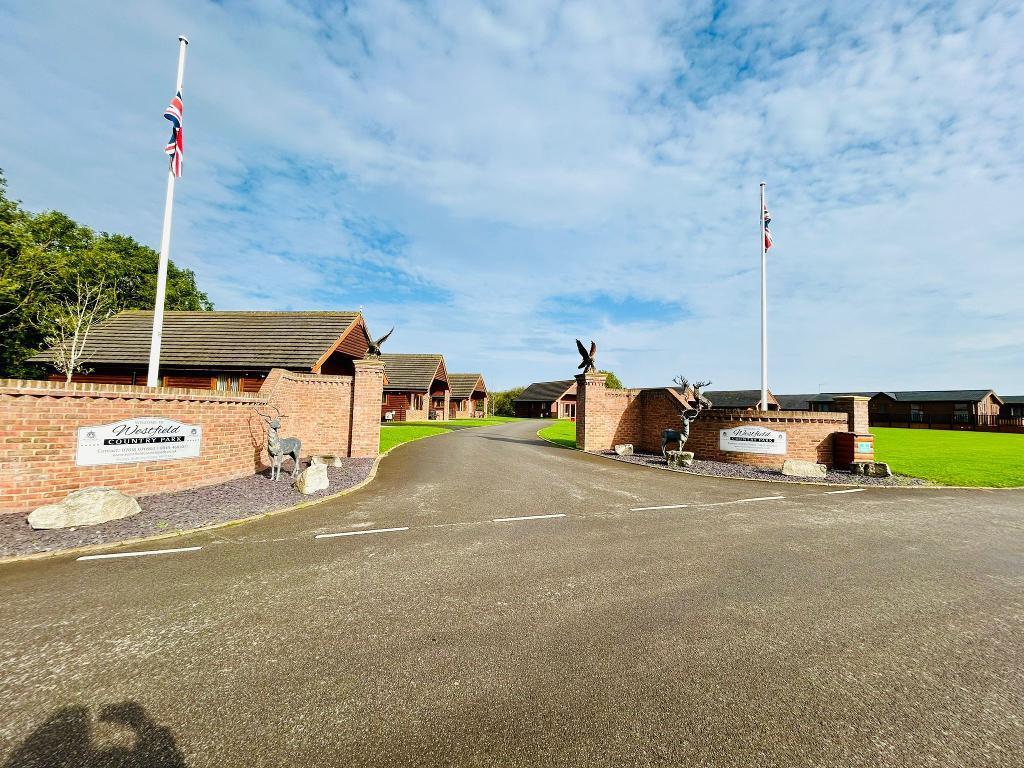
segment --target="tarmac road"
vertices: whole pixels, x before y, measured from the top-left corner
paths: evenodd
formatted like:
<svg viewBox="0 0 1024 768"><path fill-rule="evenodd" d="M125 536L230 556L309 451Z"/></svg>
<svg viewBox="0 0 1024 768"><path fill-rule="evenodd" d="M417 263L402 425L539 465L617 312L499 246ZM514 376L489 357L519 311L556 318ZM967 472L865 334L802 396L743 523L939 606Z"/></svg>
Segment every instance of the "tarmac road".
<svg viewBox="0 0 1024 768"><path fill-rule="evenodd" d="M376 482L350 496L255 523L129 549L202 547L167 555L79 561L70 557L0 566L0 765L6 766L633 766L1021 766L1024 753L1024 493L880 488L835 495L828 488L702 478L657 471L559 449L536 440L534 422L455 432L406 445L383 461ZM316 534L407 528L316 540ZM564 515L501 523L494 518Z"/></svg>

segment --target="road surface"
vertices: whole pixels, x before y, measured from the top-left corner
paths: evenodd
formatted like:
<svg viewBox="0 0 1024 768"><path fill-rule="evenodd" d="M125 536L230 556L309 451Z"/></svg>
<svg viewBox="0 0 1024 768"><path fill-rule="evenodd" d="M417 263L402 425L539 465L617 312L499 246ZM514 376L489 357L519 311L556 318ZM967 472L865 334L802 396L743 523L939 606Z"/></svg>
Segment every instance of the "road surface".
<svg viewBox="0 0 1024 768"><path fill-rule="evenodd" d="M352 495L254 523L119 550L190 548L162 555L85 560L68 557L0 566L0 765L338 766L1020 766L1024 749L1024 496L1020 492L874 489L837 494L824 487L725 480L667 473L567 451L538 441L530 422L454 432L403 446L382 462L376 481Z"/></svg>

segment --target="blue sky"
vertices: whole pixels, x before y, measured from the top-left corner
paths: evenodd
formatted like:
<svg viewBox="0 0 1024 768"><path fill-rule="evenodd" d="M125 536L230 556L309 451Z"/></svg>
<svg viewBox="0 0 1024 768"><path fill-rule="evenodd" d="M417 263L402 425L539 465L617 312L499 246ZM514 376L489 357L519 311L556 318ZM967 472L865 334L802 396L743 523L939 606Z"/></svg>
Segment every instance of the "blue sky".
<svg viewBox="0 0 1024 768"><path fill-rule="evenodd" d="M126 232L154 246L159 243L165 174L163 109L172 94L177 33L191 37L185 81L186 174L178 186L172 259L194 270L219 309L363 309L375 332L397 325L389 350L445 353L451 370L482 370L492 388L569 376L577 365L573 337L598 340L600 363L634 386L667 384L679 372L726 389L758 386L758 181L766 179L776 244L770 254L770 384L775 392L974 387L1024 394L1024 16L1019 3L555 2L282 2L0 2L0 161L12 193L32 209L57 208L98 229Z"/></svg>

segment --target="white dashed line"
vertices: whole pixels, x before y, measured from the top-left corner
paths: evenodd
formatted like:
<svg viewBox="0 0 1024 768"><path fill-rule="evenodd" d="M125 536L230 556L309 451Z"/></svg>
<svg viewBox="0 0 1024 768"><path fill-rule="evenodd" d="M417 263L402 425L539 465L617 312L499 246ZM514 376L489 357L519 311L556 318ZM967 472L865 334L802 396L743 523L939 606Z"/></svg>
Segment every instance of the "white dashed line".
<svg viewBox="0 0 1024 768"><path fill-rule="evenodd" d="M752 502L759 501L776 500L780 500L786 498L783 496L773 496L771 497L759 497L743 499L735 500L735 503Z"/></svg>
<svg viewBox="0 0 1024 768"><path fill-rule="evenodd" d="M841 494L845 494L865 491L867 489L861 488L856 488L852 489L836 490L832 491L824 492L826 495Z"/></svg>
<svg viewBox="0 0 1024 768"><path fill-rule="evenodd" d="M567 516L563 513L557 513L559 514L536 515L530 516L512 517L492 519L495 523L543 519L560 518Z"/></svg>
<svg viewBox="0 0 1024 768"><path fill-rule="evenodd" d="M202 546L167 549L108 554L81 556L75 559L78 561L84 561L105 559L126 558L187 552L193 552L202 549Z"/></svg>
<svg viewBox="0 0 1024 768"><path fill-rule="evenodd" d="M684 504L677 504L675 505L669 505L657 506L634 508L630 509L631 512L659 510L677 509L686 508L690 505Z"/></svg>
<svg viewBox="0 0 1024 768"><path fill-rule="evenodd" d="M321 534L315 535L315 539L325 539L330 538L355 536L369 534L407 531L410 527L393 527L395 528L373 529L333 533Z"/></svg>

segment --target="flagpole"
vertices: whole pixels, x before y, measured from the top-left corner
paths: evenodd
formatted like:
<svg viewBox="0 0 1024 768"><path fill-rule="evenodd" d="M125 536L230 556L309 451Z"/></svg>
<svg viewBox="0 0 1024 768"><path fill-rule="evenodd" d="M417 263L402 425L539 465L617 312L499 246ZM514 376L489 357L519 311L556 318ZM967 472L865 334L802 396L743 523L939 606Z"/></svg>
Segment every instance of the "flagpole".
<svg viewBox="0 0 1024 768"><path fill-rule="evenodd" d="M172 166L169 162L163 225L159 260L158 273L147 380L147 386L155 387L160 385L159 367L161 347L167 273L168 267L175 181L175 175ZM182 91L186 49L189 41L183 36L179 36L179 54L177 70L176 93Z"/></svg>
<svg viewBox="0 0 1024 768"><path fill-rule="evenodd" d="M765 182L761 181L760 186L760 231L761 257L761 378L760 405L762 410L768 411L768 387L767 364L768 355L767 332L767 298L766 275L766 255L767 251L765 237Z"/></svg>

